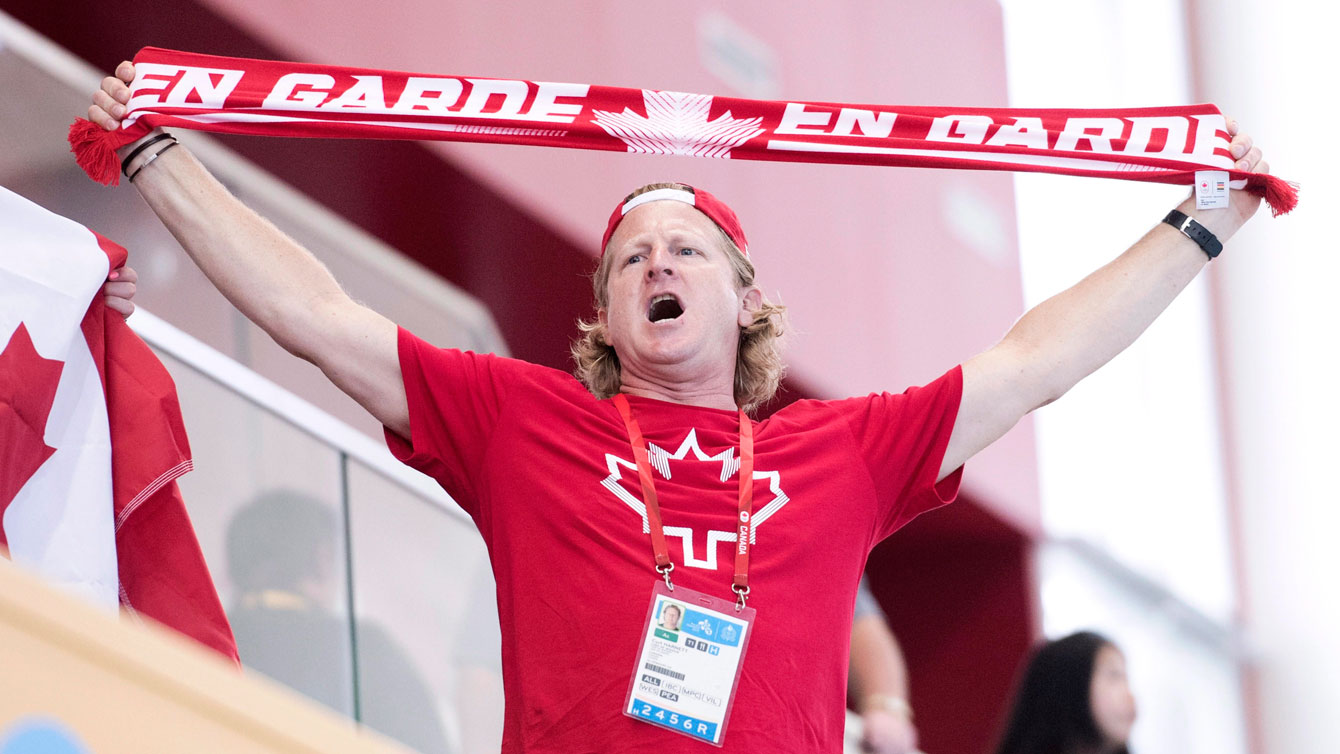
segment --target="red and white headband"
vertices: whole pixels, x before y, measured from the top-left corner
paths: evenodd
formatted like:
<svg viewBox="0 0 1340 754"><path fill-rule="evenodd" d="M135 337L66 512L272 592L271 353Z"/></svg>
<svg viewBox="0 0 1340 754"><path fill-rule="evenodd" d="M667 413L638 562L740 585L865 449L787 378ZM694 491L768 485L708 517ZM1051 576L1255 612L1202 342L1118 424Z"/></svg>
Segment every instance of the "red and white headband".
<svg viewBox="0 0 1340 754"><path fill-rule="evenodd" d="M747 239L736 215L730 207L707 191L679 183L677 187L657 189L640 194L620 204L611 215L600 246L602 257L615 230L627 214L637 207L650 202L663 200L680 201L694 207L714 222L748 259L749 254Z"/></svg>

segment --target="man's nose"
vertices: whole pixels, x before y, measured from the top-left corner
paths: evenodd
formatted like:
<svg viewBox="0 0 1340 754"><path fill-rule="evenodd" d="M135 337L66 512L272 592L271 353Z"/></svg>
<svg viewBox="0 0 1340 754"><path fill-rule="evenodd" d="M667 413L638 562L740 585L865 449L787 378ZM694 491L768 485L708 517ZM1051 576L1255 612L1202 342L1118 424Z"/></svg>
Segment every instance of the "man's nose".
<svg viewBox="0 0 1340 754"><path fill-rule="evenodd" d="M675 256L671 253L669 248L659 246L652 249L649 255L646 277L653 279L659 276L673 276L675 272Z"/></svg>

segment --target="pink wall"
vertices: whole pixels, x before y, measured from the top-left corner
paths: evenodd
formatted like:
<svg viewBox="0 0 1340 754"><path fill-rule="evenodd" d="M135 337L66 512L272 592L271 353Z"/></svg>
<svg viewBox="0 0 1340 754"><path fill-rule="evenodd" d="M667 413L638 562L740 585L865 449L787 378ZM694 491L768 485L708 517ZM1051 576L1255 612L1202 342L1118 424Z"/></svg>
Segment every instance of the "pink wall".
<svg viewBox="0 0 1340 754"><path fill-rule="evenodd" d="M751 237L765 290L791 307L793 327L789 356L795 378L821 395L854 394L923 382L994 342L1021 311L1011 178L1003 174L715 161L486 145L433 145L466 173L519 204L577 244L593 250L613 202L639 184L668 178L701 184L734 205ZM738 29L774 55L775 98L892 104L1006 105L1000 9L994 0L960 2L842 3L816 14L810 6L793 12L772 2L642 4L592 0L576 3L369 3L329 0L314 14L311 5L267 0L201 0L292 59L456 75L473 75L644 87L740 96L751 95L710 71L700 50L700 27L714 18ZM1037 487L1031 426L1026 423L973 462L967 486L1001 513L1031 530L1037 522ZM974 233L986 233L986 244L968 242Z"/></svg>

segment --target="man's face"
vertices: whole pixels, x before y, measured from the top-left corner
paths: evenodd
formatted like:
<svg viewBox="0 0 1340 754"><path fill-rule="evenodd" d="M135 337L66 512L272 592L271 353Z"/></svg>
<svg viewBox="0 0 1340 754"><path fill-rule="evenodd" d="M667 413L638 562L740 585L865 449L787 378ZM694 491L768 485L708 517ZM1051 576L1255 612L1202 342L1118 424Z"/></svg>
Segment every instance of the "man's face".
<svg viewBox="0 0 1340 754"><path fill-rule="evenodd" d="M665 200L651 202L633 209L616 229L606 253L612 256L608 284L608 308L599 313L608 326L608 342L617 351L624 373L644 376L692 377L699 371L724 369L732 380L740 327L752 321L751 308L756 308L761 297L756 288L739 289L721 233L710 219L684 202Z"/></svg>

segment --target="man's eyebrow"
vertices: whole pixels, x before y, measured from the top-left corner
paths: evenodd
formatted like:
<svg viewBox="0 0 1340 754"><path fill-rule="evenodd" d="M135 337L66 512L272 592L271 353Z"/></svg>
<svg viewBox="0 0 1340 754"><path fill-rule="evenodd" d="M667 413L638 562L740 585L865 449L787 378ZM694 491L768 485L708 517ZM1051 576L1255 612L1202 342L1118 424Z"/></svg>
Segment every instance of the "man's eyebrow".
<svg viewBox="0 0 1340 754"><path fill-rule="evenodd" d="M711 237L710 233L704 232L691 227L682 228L678 228L672 231L671 238L677 241L689 237L694 241L701 242L703 246L710 241Z"/></svg>

